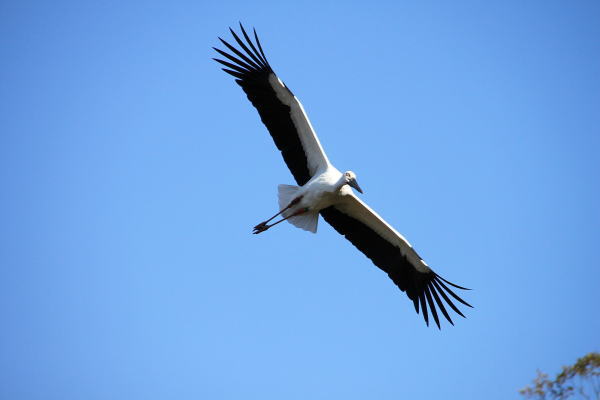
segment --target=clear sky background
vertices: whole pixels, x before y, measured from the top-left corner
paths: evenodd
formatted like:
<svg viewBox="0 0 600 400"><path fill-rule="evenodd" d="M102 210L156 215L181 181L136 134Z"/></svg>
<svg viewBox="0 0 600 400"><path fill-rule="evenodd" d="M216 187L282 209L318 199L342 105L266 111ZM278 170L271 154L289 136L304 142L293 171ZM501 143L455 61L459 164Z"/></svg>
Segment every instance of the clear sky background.
<svg viewBox="0 0 600 400"><path fill-rule="evenodd" d="M600 238L600 7L597 2L532 1L472 2L41 2L14 1L0 3L0 399L511 399L534 378L537 367L551 373L600 346L600 267L597 254ZM467 319L455 318L456 326L427 327L410 302L379 269L322 221L316 236L285 224L255 237L251 227L277 211L276 185L294 182L262 123L238 86L210 59L217 44L239 20L257 28L271 65L303 103L331 160L338 168L355 170L365 194L361 197L409 239L427 262L446 279L474 289L464 296L476 308L466 310Z"/></svg>

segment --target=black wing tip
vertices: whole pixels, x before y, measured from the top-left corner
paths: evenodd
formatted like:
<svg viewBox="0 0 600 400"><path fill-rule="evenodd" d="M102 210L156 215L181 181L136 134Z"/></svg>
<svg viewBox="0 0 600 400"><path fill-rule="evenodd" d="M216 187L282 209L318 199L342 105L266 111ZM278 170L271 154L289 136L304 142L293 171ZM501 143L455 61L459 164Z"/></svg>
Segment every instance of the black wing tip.
<svg viewBox="0 0 600 400"><path fill-rule="evenodd" d="M419 308L423 311L422 315L427 327L429 327L429 313L433 318L439 330L441 330L441 325L436 304L444 317L453 326L455 325L452 319L446 309L446 305L448 306L459 315L464 318L467 317L456 307L451 298L470 308L475 308L468 303L451 290L447 285L463 290L471 290L448 281L432 271L427 283L423 287L420 293L411 295L416 312L420 315Z"/></svg>
<svg viewBox="0 0 600 400"><path fill-rule="evenodd" d="M430 289L429 290L429 286L426 286L425 290L424 290L426 297L430 310L435 322L438 327L438 329L441 329L440 324L435 305L433 302Z"/></svg>
<svg viewBox="0 0 600 400"><path fill-rule="evenodd" d="M443 289L447 292L455 299L464 305L470 307L470 308L474 308L473 306L468 303L455 293L448 287L443 283L447 283L452 286L458 288L462 290L471 290L454 284L446 280L438 275L434 273L435 277L434 276L433 281L439 283Z"/></svg>
<svg viewBox="0 0 600 400"><path fill-rule="evenodd" d="M218 36L219 41L232 53L228 53L215 47L212 47L215 51L222 55L242 68L248 70L248 79L254 73L268 71L272 70L265 56L261 45L258 39L255 28L253 28L255 39L255 44L248 35L241 21L239 21L240 30L244 40L239 36L231 26L228 28L233 38L238 45L238 48L234 47L229 42Z"/></svg>
<svg viewBox="0 0 600 400"><path fill-rule="evenodd" d="M240 29L244 35L245 37L246 35L246 31L241 21L238 21L238 22ZM253 29L255 29L254 26Z"/></svg>
<svg viewBox="0 0 600 400"><path fill-rule="evenodd" d="M220 41L224 44L226 45L230 45L229 44L227 41L220 37L217 37L219 40Z"/></svg>
<svg viewBox="0 0 600 400"><path fill-rule="evenodd" d="M456 288L463 290L472 290L472 289L460 286L453 283L445 279L436 273L432 271L434 275L438 278L442 280L446 283Z"/></svg>

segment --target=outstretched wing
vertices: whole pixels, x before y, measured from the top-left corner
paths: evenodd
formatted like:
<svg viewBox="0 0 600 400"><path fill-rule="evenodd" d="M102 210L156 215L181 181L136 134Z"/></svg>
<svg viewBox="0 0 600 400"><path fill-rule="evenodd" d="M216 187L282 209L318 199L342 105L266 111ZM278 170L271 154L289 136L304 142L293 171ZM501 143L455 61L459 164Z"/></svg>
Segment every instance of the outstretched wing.
<svg viewBox="0 0 600 400"><path fill-rule="evenodd" d="M231 45L223 39L219 38L231 53L215 48L219 54L227 59L213 59L225 66L223 70L234 77L258 112L262 121L269 131L277 147L281 152L285 162L299 185L303 185L320 170L324 170L329 162L306 114L301 103L276 75L271 68L265 56L257 35L254 30L254 44L240 23L240 27L245 43L230 27L230 31L238 45L239 49Z"/></svg>
<svg viewBox="0 0 600 400"><path fill-rule="evenodd" d="M460 289L469 290L454 284L440 277L425 263L404 237L388 224L376 213L351 192L342 197L342 202L320 211L324 219L338 232L343 235L378 267L388 274L395 284L413 301L416 312L421 308L423 316L427 325L429 324L428 307L439 329L440 325L436 305L448 321L453 324L452 319L446 309L446 305L463 317L465 317L453 302L453 299L467 306L472 307L452 291L449 286Z"/></svg>

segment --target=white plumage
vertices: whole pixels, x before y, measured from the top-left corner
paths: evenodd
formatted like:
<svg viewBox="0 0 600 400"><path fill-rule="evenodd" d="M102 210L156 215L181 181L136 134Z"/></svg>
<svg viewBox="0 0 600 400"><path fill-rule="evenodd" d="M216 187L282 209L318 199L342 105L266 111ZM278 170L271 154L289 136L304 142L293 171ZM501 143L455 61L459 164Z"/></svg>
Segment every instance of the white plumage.
<svg viewBox="0 0 600 400"><path fill-rule="evenodd" d="M279 212L271 218L257 225L253 230L256 235L285 220L302 229L316 233L319 215L383 270L412 301L417 312L422 311L425 322L429 322L429 309L439 329L437 307L449 322L454 324L446 308L447 305L458 314L464 316L451 299L471 307L448 286L467 290L440 277L423 261L407 240L357 197L351 187L362 193L352 170L342 173L330 163L308 118L301 103L273 71L266 58L255 30L253 42L240 23L243 40L230 28L231 33L242 51L219 38L234 55L215 48L217 52L228 60L214 59L225 66L223 70L235 78L259 113L261 118L299 186L278 185ZM283 216L278 222L268 224L279 215Z"/></svg>

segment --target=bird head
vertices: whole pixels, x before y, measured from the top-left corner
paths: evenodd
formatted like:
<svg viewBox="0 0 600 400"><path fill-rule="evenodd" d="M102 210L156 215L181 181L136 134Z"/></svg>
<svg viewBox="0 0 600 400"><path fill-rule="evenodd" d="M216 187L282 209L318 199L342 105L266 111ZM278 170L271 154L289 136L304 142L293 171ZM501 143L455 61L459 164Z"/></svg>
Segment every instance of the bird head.
<svg viewBox="0 0 600 400"><path fill-rule="evenodd" d="M347 171L344 173L344 177L345 183L355 189L362 194L363 192L357 182L355 173L351 171Z"/></svg>

